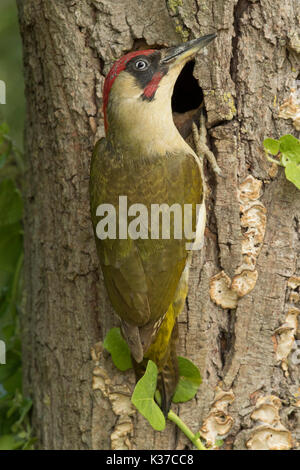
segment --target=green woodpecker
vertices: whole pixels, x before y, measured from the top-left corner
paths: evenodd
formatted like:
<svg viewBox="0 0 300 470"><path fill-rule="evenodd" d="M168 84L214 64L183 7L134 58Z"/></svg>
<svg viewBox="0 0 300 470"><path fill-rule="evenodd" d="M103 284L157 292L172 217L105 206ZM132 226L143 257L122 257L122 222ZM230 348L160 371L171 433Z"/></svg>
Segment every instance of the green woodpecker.
<svg viewBox="0 0 300 470"><path fill-rule="evenodd" d="M151 207L160 207L164 204L171 208L175 204L184 209L185 203L191 207L193 242L199 245L203 237L205 222L204 187L202 174L197 155L181 136L173 122L171 104L172 92L177 78L185 64L194 58L197 52L215 38L216 34L212 34L163 50L147 50L128 53L115 63L106 77L103 95L103 109L106 133L106 137L97 142L92 156L90 179L91 213L98 253L109 298L121 321L122 334L130 347L137 378L143 374L148 358L156 363L159 373L158 387L161 393L163 411L167 414L178 380L178 370L175 346L177 338L177 317L183 308L187 294L188 274L192 248L191 239L185 232L181 238L174 235L175 217L170 217L170 237L152 236L149 225L145 224L149 236L145 236L145 229L139 238L120 234L120 196L127 196L127 207L137 204L143 205L151 215ZM112 205L117 213L114 220L116 224L115 237L97 237L99 214L96 209L104 204ZM162 217L159 217L159 229L162 229Z"/></svg>

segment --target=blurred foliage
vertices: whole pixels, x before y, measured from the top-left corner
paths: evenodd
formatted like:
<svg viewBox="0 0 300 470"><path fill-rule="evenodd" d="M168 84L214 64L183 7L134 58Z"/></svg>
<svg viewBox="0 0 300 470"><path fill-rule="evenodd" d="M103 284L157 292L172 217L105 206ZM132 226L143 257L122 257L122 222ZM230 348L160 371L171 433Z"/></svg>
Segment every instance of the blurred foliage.
<svg viewBox="0 0 300 470"><path fill-rule="evenodd" d="M6 343L6 364L0 364L0 450L29 449L33 447L34 440L31 435L29 412L31 408L31 401L22 396L21 352L19 315L22 292L23 240L23 229L22 225L23 207L22 197L16 183L20 178L23 172L22 156L13 141L8 135L9 130L7 125L1 123L0 128L0 339Z"/></svg>
<svg viewBox="0 0 300 470"><path fill-rule="evenodd" d="M6 83L6 105L0 105L0 122L7 122L11 130L11 135L14 141L16 141L18 147L22 149L23 141L24 109L25 109L24 90L22 54L22 47L18 24L17 8L15 0L0 0L0 79Z"/></svg>
<svg viewBox="0 0 300 470"><path fill-rule="evenodd" d="M35 441L32 437L29 414L32 405L31 401L23 396L22 389L21 350L19 313L21 308L22 288L23 244L23 203L20 190L24 173L22 153L23 131L24 117L24 90L22 56L22 48L18 25L17 9L15 0L0 0L0 79L6 83L6 104L0 104L0 340L4 341L6 346L6 364L0 364L0 450L31 449Z"/></svg>

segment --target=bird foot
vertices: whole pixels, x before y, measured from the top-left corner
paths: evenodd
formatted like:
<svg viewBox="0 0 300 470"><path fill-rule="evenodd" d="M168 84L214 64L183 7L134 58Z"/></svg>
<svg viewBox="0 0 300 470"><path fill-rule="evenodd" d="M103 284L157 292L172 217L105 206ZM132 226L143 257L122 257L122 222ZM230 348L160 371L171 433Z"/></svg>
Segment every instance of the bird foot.
<svg viewBox="0 0 300 470"><path fill-rule="evenodd" d="M220 168L212 151L208 147L206 143L207 131L205 123L205 118L203 112L201 112L200 117L200 123L199 130L194 122L192 126L193 137L196 149L196 152L200 161L201 166L203 166L203 160L204 156L206 156L214 172L219 176L223 177L222 172Z"/></svg>

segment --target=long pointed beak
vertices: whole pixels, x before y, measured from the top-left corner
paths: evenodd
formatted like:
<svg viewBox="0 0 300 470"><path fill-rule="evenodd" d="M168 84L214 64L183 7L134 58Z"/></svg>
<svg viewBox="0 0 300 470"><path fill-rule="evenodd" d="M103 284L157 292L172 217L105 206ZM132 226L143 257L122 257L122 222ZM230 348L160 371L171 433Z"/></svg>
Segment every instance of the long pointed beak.
<svg viewBox="0 0 300 470"><path fill-rule="evenodd" d="M195 56L197 52L208 44L214 39L215 39L218 34L214 33L190 41L182 44L178 46L172 47L166 50L166 55L161 59L161 64L170 64L174 65L180 63L185 62Z"/></svg>

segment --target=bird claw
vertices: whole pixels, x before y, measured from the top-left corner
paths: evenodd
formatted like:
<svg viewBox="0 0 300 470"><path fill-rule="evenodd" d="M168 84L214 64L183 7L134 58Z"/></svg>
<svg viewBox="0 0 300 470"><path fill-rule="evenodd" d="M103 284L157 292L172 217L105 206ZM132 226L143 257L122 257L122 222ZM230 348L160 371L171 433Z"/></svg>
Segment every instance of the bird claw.
<svg viewBox="0 0 300 470"><path fill-rule="evenodd" d="M205 122L205 118L203 113L201 113L200 118L200 123L199 130L194 122L192 127L193 135L195 145L197 154L202 165L203 163L203 156L206 156L211 166L213 171L220 177L224 178L221 170L213 153L208 147L206 143L206 138L207 132Z"/></svg>

